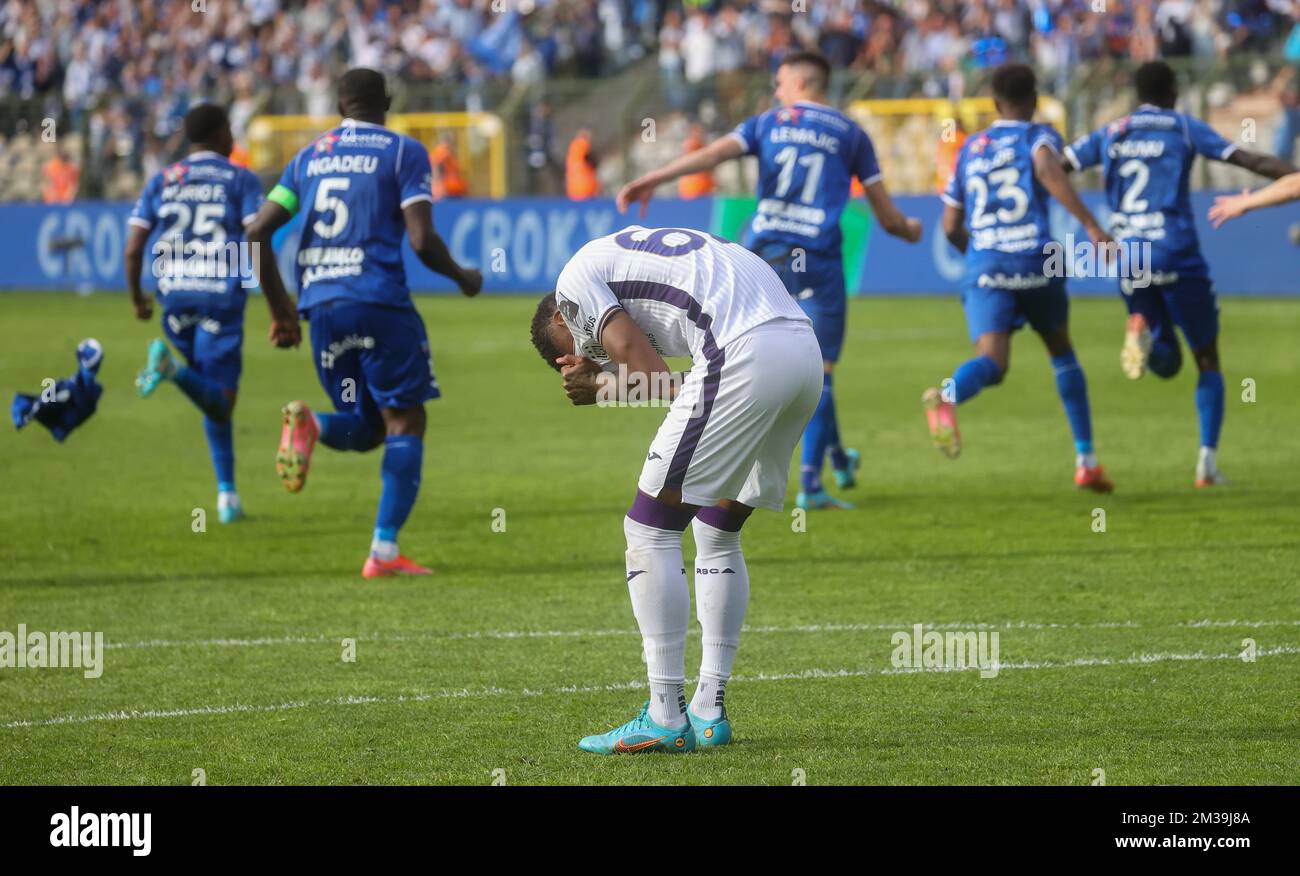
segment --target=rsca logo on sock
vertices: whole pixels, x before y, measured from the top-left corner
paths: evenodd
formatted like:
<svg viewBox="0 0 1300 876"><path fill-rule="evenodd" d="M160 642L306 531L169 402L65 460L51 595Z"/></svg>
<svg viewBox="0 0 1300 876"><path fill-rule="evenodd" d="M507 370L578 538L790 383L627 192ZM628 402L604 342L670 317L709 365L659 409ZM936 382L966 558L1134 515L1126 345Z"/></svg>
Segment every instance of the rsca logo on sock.
<svg viewBox="0 0 1300 876"><path fill-rule="evenodd" d="M1000 635L998 631L924 631L924 624L915 624L911 631L899 631L892 634L890 643L895 647L890 660L894 668L917 671L949 671L978 668L981 678L995 678L999 672Z"/></svg>
<svg viewBox="0 0 1300 876"><path fill-rule="evenodd" d="M54 847L74 848L79 847L131 847L133 855L139 857L148 856L151 851L151 813L105 813L81 812L79 806L72 806L69 813L58 812L51 816L50 844Z"/></svg>

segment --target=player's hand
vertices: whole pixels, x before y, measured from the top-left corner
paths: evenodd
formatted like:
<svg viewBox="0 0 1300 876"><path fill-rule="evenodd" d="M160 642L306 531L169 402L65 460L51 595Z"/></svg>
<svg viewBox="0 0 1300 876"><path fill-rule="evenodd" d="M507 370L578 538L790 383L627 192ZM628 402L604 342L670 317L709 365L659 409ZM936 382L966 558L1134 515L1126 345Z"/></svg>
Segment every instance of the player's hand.
<svg viewBox="0 0 1300 876"><path fill-rule="evenodd" d="M632 203L640 203L639 218L644 218L647 211L648 204L658 183L650 176L643 176L621 188L615 198L617 209L624 214Z"/></svg>
<svg viewBox="0 0 1300 876"><path fill-rule="evenodd" d="M597 377L604 372L596 362L586 357L569 354L556 358L556 363L561 366L561 374L563 378L565 393L574 405L593 405L597 399Z"/></svg>
<svg viewBox="0 0 1300 876"><path fill-rule="evenodd" d="M467 297L474 297L481 291L483 284L483 276L481 271L477 269L464 269L462 272L462 282L460 285L460 291Z"/></svg>
<svg viewBox="0 0 1300 876"><path fill-rule="evenodd" d="M1249 194L1249 189L1244 189L1239 195L1225 195L1217 196L1213 205L1209 210L1208 217L1212 225L1216 229L1222 226L1228 220L1242 216L1247 212L1246 199Z"/></svg>
<svg viewBox="0 0 1300 876"><path fill-rule="evenodd" d="M286 349L291 347L296 348L301 344L301 329L297 316L292 314L286 317L273 318L269 332L269 339L277 348Z"/></svg>
<svg viewBox="0 0 1300 876"><path fill-rule="evenodd" d="M145 297L141 297L133 300L133 305L136 318L141 321L147 321L151 320L153 313L153 308L152 299Z"/></svg>
<svg viewBox="0 0 1300 876"><path fill-rule="evenodd" d="M911 243L917 243L921 241L923 234L923 225L919 219L912 217L906 217L906 229L904 239Z"/></svg>

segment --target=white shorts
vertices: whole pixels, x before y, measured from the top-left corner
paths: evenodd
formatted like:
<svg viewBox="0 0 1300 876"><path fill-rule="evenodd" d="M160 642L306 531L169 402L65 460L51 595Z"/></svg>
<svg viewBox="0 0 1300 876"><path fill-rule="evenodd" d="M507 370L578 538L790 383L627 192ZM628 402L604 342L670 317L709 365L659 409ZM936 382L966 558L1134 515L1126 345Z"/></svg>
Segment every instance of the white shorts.
<svg viewBox="0 0 1300 876"><path fill-rule="evenodd" d="M781 319L758 325L730 342L722 351L720 370L715 362L697 363L670 409L649 450L638 484L639 491L655 497L665 488L680 490L684 504L710 506L725 498L750 506L782 512L793 453L821 397L824 370L822 354L812 327L804 321Z"/></svg>

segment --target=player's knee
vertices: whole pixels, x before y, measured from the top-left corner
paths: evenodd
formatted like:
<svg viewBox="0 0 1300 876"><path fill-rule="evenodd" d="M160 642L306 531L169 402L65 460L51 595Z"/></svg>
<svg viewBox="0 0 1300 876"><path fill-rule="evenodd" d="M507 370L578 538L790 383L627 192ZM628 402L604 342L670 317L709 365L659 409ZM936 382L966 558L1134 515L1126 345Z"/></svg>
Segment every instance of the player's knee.
<svg viewBox="0 0 1300 876"><path fill-rule="evenodd" d="M639 491L624 519L624 528L629 552L650 545L679 544L681 535L694 517L694 511L672 505Z"/></svg>
<svg viewBox="0 0 1300 876"><path fill-rule="evenodd" d="M701 508L696 515L692 527L699 556L713 556L739 550L741 530L752 509L742 506L727 507L719 505Z"/></svg>

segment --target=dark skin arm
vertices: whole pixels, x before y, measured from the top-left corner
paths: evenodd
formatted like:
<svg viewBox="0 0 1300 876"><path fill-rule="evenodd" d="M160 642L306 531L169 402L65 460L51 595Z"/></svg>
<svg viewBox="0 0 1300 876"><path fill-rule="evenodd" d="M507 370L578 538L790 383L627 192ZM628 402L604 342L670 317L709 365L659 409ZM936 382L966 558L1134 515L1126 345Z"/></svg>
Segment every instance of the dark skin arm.
<svg viewBox="0 0 1300 876"><path fill-rule="evenodd" d="M411 247L422 262L433 271L452 280L468 298L477 295L481 289L483 280L481 272L476 269L464 268L457 263L433 225L431 204L426 201L417 201L404 208L403 215Z"/></svg>
<svg viewBox="0 0 1300 876"><path fill-rule="evenodd" d="M1112 239L1084 204L1070 182L1061 164L1061 156L1052 149L1041 147L1034 152L1033 163L1035 176L1048 192L1078 220L1094 244L1113 243Z"/></svg>
<svg viewBox="0 0 1300 876"><path fill-rule="evenodd" d="M647 382L651 398L655 400L668 401L675 395L677 384L668 365L641 329L625 312L619 311L609 318L601 335L600 342L614 363L626 366L624 370L629 378L636 376ZM620 375L602 370L593 360L569 353L555 360L560 365L566 394L575 405L588 405L596 403L598 391L603 388L614 398L622 399L627 397L627 386L618 384ZM668 392L668 398L655 396L661 390Z"/></svg>
<svg viewBox="0 0 1300 876"><path fill-rule="evenodd" d="M153 311L152 300L144 294L141 283L145 251L150 230L134 225L130 225L124 255L124 261L127 283L136 318L142 321L150 321Z"/></svg>
<svg viewBox="0 0 1300 876"><path fill-rule="evenodd" d="M285 289L272 246L273 233L290 220L292 215L280 205L267 200L246 229L246 238L257 250L257 271L260 283L271 317L269 339L279 348L297 347L301 341L301 331L294 302Z"/></svg>
<svg viewBox="0 0 1300 876"><path fill-rule="evenodd" d="M964 209L945 203L942 218L942 227L947 240L961 253L965 254L969 241L969 234L964 225Z"/></svg>
<svg viewBox="0 0 1300 876"><path fill-rule="evenodd" d="M1226 159L1226 163L1238 166L1257 174L1272 179L1277 179L1296 172L1296 168L1288 162L1274 156L1238 148Z"/></svg>

